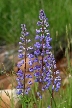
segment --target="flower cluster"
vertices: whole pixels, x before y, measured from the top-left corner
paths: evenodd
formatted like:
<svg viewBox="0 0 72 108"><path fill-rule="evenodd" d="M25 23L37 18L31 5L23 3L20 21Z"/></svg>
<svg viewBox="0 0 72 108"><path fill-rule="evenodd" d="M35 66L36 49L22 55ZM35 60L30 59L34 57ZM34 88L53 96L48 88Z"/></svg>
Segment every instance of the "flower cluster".
<svg viewBox="0 0 72 108"><path fill-rule="evenodd" d="M60 87L60 83L61 79L59 75L59 71L57 70L56 72L52 72L54 71L52 70L56 68L56 63L54 57L54 56L51 51L52 47L51 47L50 43L52 39L50 36L49 30L47 30L47 27L49 27L49 23L46 21L49 19L47 19L45 14L43 10L40 10L39 17L39 22L38 20L37 25L41 28L37 29L36 30L36 34L35 38L36 42L34 45L34 49L35 49L34 53L36 56L36 60L35 58L36 63L37 61L41 64L36 66L32 69L36 70L35 74L34 74L36 78L35 81L37 82L41 82L43 85L41 89L43 90L41 91L43 91L49 88L51 84L52 86L52 90L58 91L58 90ZM42 59L40 60L38 60L38 55L41 55ZM41 97L40 93L36 93L40 95L38 95L41 99ZM39 50L42 49L42 52ZM55 79L54 77L55 75Z"/></svg>
<svg viewBox="0 0 72 108"><path fill-rule="evenodd" d="M39 29L36 29L36 34L35 38L36 42L34 45L34 50L34 54L30 53L31 54L27 54L27 56L29 59L29 66L30 64L29 72L33 72L33 73L35 77L35 82L39 82L42 83L41 90L42 91L46 90L46 89L48 90L50 86L52 86L52 90L54 91L58 91L60 87L61 82L60 84L61 79L59 75L59 70L58 70L54 72L53 71L55 68L56 70L56 64L54 56L51 51L52 48L50 44L52 39L50 36L49 30L47 29L49 26L48 19L47 19L45 14L43 10L40 10L39 17L39 22L38 20L37 24L39 27ZM26 48L27 45L26 44L31 41L30 40L30 38L28 41L26 37L30 34L26 31L26 28L24 24L21 25L22 30L21 34L22 34L20 38L21 42L19 42L20 47L19 54L20 52L19 57L20 58L26 58L26 51L30 49L31 51L33 48L33 47L29 46L31 47ZM24 84L21 83L21 79L22 80L26 78L32 78L32 76L30 75L26 75L25 77L25 73L26 71L23 73L20 69L17 74L19 77L17 78L18 84L17 88L23 89L24 88ZM19 69L21 65L24 64L24 60L22 60L18 65ZM28 94L28 92L30 89L30 87L27 88L25 93ZM42 97L41 95L38 91L37 94L41 99ZM30 80L29 82L30 86L32 83ZM39 56L41 56L41 59L38 59ZM23 54L23 49L25 52L25 54ZM20 89L19 95L22 91ZM33 65L33 63L36 63L36 65ZM25 62L26 64L26 61Z"/></svg>
<svg viewBox="0 0 72 108"><path fill-rule="evenodd" d="M26 25L25 24L21 24L22 32L21 33L21 37L20 38L21 42L19 42L19 46L20 44L18 52L19 52L18 58L19 57L21 59L23 59L19 62L18 63L17 65L20 70L17 72L17 80L18 84L17 89L19 89L21 90L18 90L18 94L21 94L22 93L22 89L24 89L24 93L27 94L28 94L28 92L30 89L29 85L25 90L25 78L32 78L32 76L30 74L26 75L25 76L26 71L26 57L30 55L28 54L26 54L26 53L30 48L30 50L34 48L30 46L31 47L27 47L27 43L31 41L30 39L27 39L27 37L29 34L29 32L27 32ZM19 68L24 64L25 64L24 71L24 72ZM30 86L31 85L31 81L29 81ZM25 60L23 60L24 58ZM25 51L25 54L24 53Z"/></svg>

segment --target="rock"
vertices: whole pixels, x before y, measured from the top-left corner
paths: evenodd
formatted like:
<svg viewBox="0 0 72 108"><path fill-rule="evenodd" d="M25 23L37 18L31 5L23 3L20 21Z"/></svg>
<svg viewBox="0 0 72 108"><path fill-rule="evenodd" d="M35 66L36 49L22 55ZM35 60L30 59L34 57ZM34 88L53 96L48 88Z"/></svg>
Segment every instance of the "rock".
<svg viewBox="0 0 72 108"><path fill-rule="evenodd" d="M7 108L5 107L10 108L11 108L11 100L13 99L14 108L17 108L16 105L19 100L19 99L16 93L18 91L16 89L10 90L11 89L8 89L4 90L0 90L0 95L1 99L0 104L1 108Z"/></svg>

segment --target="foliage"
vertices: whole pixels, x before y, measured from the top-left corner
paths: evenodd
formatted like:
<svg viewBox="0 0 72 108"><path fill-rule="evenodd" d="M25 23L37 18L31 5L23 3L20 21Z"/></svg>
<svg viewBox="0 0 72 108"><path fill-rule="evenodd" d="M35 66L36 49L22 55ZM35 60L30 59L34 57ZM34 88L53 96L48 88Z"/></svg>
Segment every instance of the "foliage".
<svg viewBox="0 0 72 108"><path fill-rule="evenodd" d="M19 1L17 0L0 0L0 44L4 42L2 41L6 41L7 45L9 43L17 43L19 39L20 33L20 25L21 23L25 23L26 24L28 29L31 34L30 33L30 38L34 39L35 34L36 22L38 18L37 15L38 17L38 11L42 8L46 13L46 14L49 19L50 29L51 27L50 32L53 39L53 43L56 44L56 32L57 30L59 35L58 40L58 42L60 38L61 39L63 40L62 43L64 40L65 38L65 31L66 25L69 26L68 23L72 24L72 19L71 21L72 15L72 10L71 12L72 8L71 10L72 1L70 0L57 0L59 1L54 0L50 1L51 0L35 0L37 1L31 0L32 1L24 0ZM62 38L63 36L64 38Z"/></svg>

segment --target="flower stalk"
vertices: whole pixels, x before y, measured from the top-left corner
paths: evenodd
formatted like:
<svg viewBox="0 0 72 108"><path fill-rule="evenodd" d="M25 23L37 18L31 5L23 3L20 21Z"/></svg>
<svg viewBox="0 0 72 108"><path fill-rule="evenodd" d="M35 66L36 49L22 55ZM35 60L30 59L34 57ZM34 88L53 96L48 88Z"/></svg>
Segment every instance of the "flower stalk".
<svg viewBox="0 0 72 108"><path fill-rule="evenodd" d="M19 65L17 65L20 70L17 72L18 78L17 77L18 84L17 89L20 89L18 93L18 94L22 94L23 92L23 97L26 93L27 95L30 89L29 85L26 89L25 86L25 79L28 78L32 78L30 74L28 75L26 75L27 65L27 61L26 60L27 56L29 56L29 54L27 54L27 51L30 49L34 49L31 47L27 47L27 43L31 41L30 38L28 41L27 37L29 34L29 32L27 32L26 25L25 24L21 24L22 32L21 33L21 37L20 38L21 42L19 42L20 47L19 48L21 49L18 50L19 54L18 57L22 59L18 64ZM24 63L24 70L23 72L20 68ZM31 84L31 82L28 83ZM25 53L24 54L24 52L25 52Z"/></svg>

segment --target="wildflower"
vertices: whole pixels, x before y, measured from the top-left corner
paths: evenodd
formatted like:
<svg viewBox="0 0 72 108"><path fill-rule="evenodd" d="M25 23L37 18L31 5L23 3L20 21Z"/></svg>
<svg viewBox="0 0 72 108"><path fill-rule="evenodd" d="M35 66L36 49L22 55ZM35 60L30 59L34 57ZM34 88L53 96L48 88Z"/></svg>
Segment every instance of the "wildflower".
<svg viewBox="0 0 72 108"><path fill-rule="evenodd" d="M26 44L32 40L28 39L30 40L27 40L27 37L29 34L27 31L25 24L21 24L22 32L21 31L21 36L20 38L21 42L19 42L20 47L19 47L20 49L18 50L19 54L18 57L22 59L23 58L29 57L29 63L30 67L29 70L30 72L34 72L35 71L34 75L35 77L35 82L39 82L43 84L41 87L42 92L43 91L47 89L52 85L52 90L54 91L58 91L60 87L61 81L61 79L59 75L59 71L58 70L55 72L53 72L53 69L56 69L56 64L54 56L51 51L52 47L51 44L52 38L50 36L49 30L46 28L49 27L48 18L46 18L46 16L43 10L40 10L39 17L39 21L37 23L38 27L39 26L41 27L38 29L36 29L36 34L35 38L36 42L34 45L34 48L32 47L31 46L29 47L25 47L27 46ZM25 79L26 78L32 78L31 75L25 75L25 71L24 73L20 70L19 72L18 70L17 76L19 76L19 78L17 78L18 84L17 88L18 88L22 89L24 85L25 84L21 84L21 80ZM34 53L35 54L25 54L27 53L23 54L24 50L25 52L29 50L33 50L34 49ZM18 63L18 67L22 66L23 63L24 65L24 61L22 61ZM28 92L30 89L31 88L26 88L25 90L25 94L28 94ZM34 62L38 62L38 65L34 65L34 67L32 67L32 66ZM37 93L40 98L42 98L41 94L38 91ZM40 59L39 61L38 56L41 55L42 59ZM27 83L30 85L33 83L30 81ZM21 93L21 92L22 91L18 92ZM26 64L26 61L25 62Z"/></svg>
<svg viewBox="0 0 72 108"><path fill-rule="evenodd" d="M26 51L30 49L30 50L34 48L30 46L31 47L26 47L26 44L30 42L32 40L28 39L27 41L27 37L29 34L29 32L27 32L26 25L25 24L21 24L22 31L21 32L21 37L20 38L21 42L19 42L19 46L20 44L18 52L19 52L19 53L18 57L22 59L24 59L25 56L25 60L27 56L34 58L33 57L30 53L30 56L28 53L26 56ZM18 86L15 88L20 89L17 93L20 95L23 91L22 92L22 88L24 91L25 89L25 94L28 94L29 89L30 90L28 87L28 91L26 87L26 91L25 88L25 81L24 83L26 77L27 78L31 78L33 77L29 74L30 75L25 75L25 70L24 72L20 69L17 73L17 79L16 79L18 83ZM22 61L18 62L17 66L18 66L19 69L24 63L24 60L20 60ZM31 61L29 62L30 66L32 65ZM33 83L29 82L30 85ZM22 53L25 52L25 54ZM31 71L33 70L31 69L30 69ZM25 61L25 63L26 63L26 62ZM25 68L26 70L26 67ZM23 80L24 80L24 81L23 82Z"/></svg>
<svg viewBox="0 0 72 108"><path fill-rule="evenodd" d="M47 108L51 108L49 105Z"/></svg>
<svg viewBox="0 0 72 108"><path fill-rule="evenodd" d="M41 100L42 98L42 97L40 93L38 91L37 93L37 97L38 95Z"/></svg>
<svg viewBox="0 0 72 108"><path fill-rule="evenodd" d="M23 93L28 94L28 92L32 89L28 86L25 90L25 92Z"/></svg>
<svg viewBox="0 0 72 108"><path fill-rule="evenodd" d="M28 69L30 70L28 71L33 72L33 68L32 67Z"/></svg>
<svg viewBox="0 0 72 108"><path fill-rule="evenodd" d="M22 91L21 89L17 91L18 96L19 95L23 92Z"/></svg>
<svg viewBox="0 0 72 108"><path fill-rule="evenodd" d="M30 81L27 83L30 85L32 85L32 82Z"/></svg>
<svg viewBox="0 0 72 108"><path fill-rule="evenodd" d="M31 78L33 77L29 74L24 77L26 78Z"/></svg>
<svg viewBox="0 0 72 108"><path fill-rule="evenodd" d="M40 10L39 17L39 21L37 23L38 27L39 26L41 27L38 29L36 29L36 38L35 36L36 43L34 45L34 50L35 48L34 54L36 57L34 61L32 62L38 62L40 65L39 66L37 65L32 68L36 71L34 75L35 77L35 82L39 82L43 83L43 85L41 89L43 91L49 88L51 84L52 86L52 90L53 90L57 91L60 87L60 83L61 79L59 76L58 78L59 72L58 70L53 74L53 71L51 70L56 69L56 64L54 56L51 51L52 47L50 44L52 40L52 38L50 36L49 30L46 28L49 27L48 19L47 19L45 14L43 10ZM41 61L40 59L39 61L37 58L40 54L42 57ZM56 75L56 77L54 80L54 74ZM42 51L39 50L42 49ZM41 71L41 75L40 73Z"/></svg>

